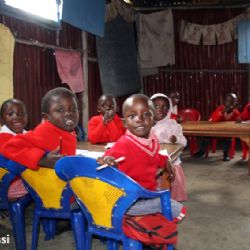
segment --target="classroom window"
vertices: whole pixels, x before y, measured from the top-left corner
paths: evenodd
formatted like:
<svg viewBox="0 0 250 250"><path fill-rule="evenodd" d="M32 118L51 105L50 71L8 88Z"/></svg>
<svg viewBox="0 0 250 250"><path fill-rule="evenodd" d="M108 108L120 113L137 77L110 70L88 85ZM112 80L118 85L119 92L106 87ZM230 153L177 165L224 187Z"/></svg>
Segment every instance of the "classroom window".
<svg viewBox="0 0 250 250"><path fill-rule="evenodd" d="M0 13L22 20L31 22L45 26L58 27L60 24L62 9L62 0L0 0Z"/></svg>

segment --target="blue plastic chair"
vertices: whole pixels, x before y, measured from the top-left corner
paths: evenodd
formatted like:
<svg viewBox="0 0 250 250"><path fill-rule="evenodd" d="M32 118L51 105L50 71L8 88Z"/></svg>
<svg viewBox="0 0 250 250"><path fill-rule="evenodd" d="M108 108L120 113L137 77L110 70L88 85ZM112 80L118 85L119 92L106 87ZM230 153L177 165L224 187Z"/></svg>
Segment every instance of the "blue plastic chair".
<svg viewBox="0 0 250 250"><path fill-rule="evenodd" d="M107 238L108 249L118 250L118 242L122 242L125 250L129 249L133 250L142 249L142 243L138 241L129 238L125 236L122 230L122 222L124 215L128 209L134 202L140 198L153 198L160 197L164 215L172 221L170 197L170 193L168 190L157 192L152 192L143 188L130 178L115 168L109 167L99 171L95 171L98 166L95 159L81 156L69 156L61 159L56 163L55 169L58 176L63 180L69 182L71 188L74 193L81 208L84 216L77 214L72 214L72 220L79 223L73 223L75 226L74 231L78 233L76 244L78 250L81 249L87 250L91 249L91 240L93 235L96 235ZM168 250L172 250L173 246L168 244ZM79 240L81 236L82 241Z"/></svg>
<svg viewBox="0 0 250 250"><path fill-rule="evenodd" d="M10 218L12 223L12 227L14 236L15 245L17 250L26 250L26 244L25 221L25 210L26 206L30 203L32 199L30 195L28 194L14 201L9 201L8 198L8 190L11 183L16 177L16 175L10 172L7 167L8 165L8 159L7 159L1 155L0 156L0 210L6 210L8 209L10 213Z"/></svg>
<svg viewBox="0 0 250 250"><path fill-rule="evenodd" d="M45 234L46 234L45 241L55 237L55 227L56 219L70 219L71 215L70 200L73 194L67 183L58 178L54 170L54 169L42 167L35 171L27 168L13 161L9 161L8 168L13 172L19 175L22 179L29 192L34 200L35 204L33 219L32 242L31 250L37 249L38 242L39 230L40 219L43 218Z"/></svg>

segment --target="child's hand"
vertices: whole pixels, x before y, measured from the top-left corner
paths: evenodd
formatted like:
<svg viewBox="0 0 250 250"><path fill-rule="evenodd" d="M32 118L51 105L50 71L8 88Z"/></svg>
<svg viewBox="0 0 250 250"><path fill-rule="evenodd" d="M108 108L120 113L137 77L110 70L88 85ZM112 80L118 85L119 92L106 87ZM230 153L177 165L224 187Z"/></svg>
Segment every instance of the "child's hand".
<svg viewBox="0 0 250 250"><path fill-rule="evenodd" d="M169 139L171 143L176 143L177 139L178 138L174 135L172 135Z"/></svg>
<svg viewBox="0 0 250 250"><path fill-rule="evenodd" d="M115 118L114 117L115 114L113 110L108 110L108 112L107 110L103 116L103 123L106 124Z"/></svg>
<svg viewBox="0 0 250 250"><path fill-rule="evenodd" d="M114 166L117 167L117 163L115 158L111 156L105 156L103 157L98 157L97 159L97 163L101 165L102 165L106 164L110 166Z"/></svg>
<svg viewBox="0 0 250 250"><path fill-rule="evenodd" d="M181 124L183 121L182 117L178 115L176 119L176 122L179 124Z"/></svg>
<svg viewBox="0 0 250 250"><path fill-rule="evenodd" d="M171 163L170 165L168 161L166 164L166 170L168 174L169 181L172 182L175 180L175 171L173 167L172 168Z"/></svg>
<svg viewBox="0 0 250 250"><path fill-rule="evenodd" d="M61 149L60 150L60 146L57 147L57 148L51 151L46 155L47 159L52 161L56 161L60 159L64 156L66 156L59 153Z"/></svg>

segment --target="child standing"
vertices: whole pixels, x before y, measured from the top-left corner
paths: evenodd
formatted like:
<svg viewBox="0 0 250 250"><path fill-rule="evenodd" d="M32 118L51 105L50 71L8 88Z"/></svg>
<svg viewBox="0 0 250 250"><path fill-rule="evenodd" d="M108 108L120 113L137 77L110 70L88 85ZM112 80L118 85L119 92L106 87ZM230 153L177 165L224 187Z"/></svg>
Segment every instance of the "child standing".
<svg viewBox="0 0 250 250"><path fill-rule="evenodd" d="M147 189L153 191L157 190L157 185L156 176L158 168L166 168L169 174L170 179L174 180L174 173L171 167L167 163L167 156L159 155L159 144L157 139L151 131L154 121L154 106L151 100L147 96L140 94L135 94L125 100L123 107L123 114L125 121L125 125L127 129L126 133L119 139L113 147L106 151L104 156L97 159L98 163L101 164L115 165L115 159L123 156L126 159L118 165L118 169L126 174L136 181L142 186ZM134 215L140 215L161 212L161 206L160 199L145 199L137 201L129 210L127 214ZM172 212L174 217L185 216L182 214L183 205L175 201L172 201Z"/></svg>
<svg viewBox="0 0 250 250"><path fill-rule="evenodd" d="M153 102L155 107L155 117L156 123L152 130L156 136L160 143L178 143L186 147L187 141L182 132L182 127L174 120L166 116L168 112L171 100L164 94L159 93L154 95L150 98ZM175 180L171 184L171 197L175 200L179 201L183 201L187 200L186 183L184 173L182 168L180 159L179 158L172 163L175 171Z"/></svg>
<svg viewBox="0 0 250 250"><path fill-rule="evenodd" d="M75 155L76 147L76 136L74 131L78 123L79 115L76 96L69 90L65 88L56 88L49 91L42 99L42 110L43 122L36 127L33 131L30 131L25 134L19 134L12 138L2 146L1 153L8 158L17 162L31 169L37 169L41 166L49 166L53 167L57 160L66 155Z"/></svg>
<svg viewBox="0 0 250 250"><path fill-rule="evenodd" d="M89 120L88 125L88 140L93 144L99 143L114 142L118 140L124 133L125 129L122 122L120 118L116 113L116 102L114 96L110 95L103 95L99 98L98 103L97 111L101 114L97 116L94 116Z"/></svg>

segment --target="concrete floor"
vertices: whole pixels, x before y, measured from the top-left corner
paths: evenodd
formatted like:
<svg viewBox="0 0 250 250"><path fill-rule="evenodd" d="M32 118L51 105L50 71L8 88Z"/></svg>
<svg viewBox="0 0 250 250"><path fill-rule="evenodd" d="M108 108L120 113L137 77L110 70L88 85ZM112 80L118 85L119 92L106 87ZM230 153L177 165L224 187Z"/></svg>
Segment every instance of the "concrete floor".
<svg viewBox="0 0 250 250"><path fill-rule="evenodd" d="M187 180L189 199L186 203L188 210L187 218L179 225L179 241L177 247L178 250L250 250L250 178L247 174L247 163L240 160L240 152L237 153L234 159L229 162L222 162L222 154L219 150L216 154L212 154L207 158L196 159L190 158L188 152L184 152L183 157L183 165ZM57 236L54 240L48 241L44 241L42 231L40 234L39 245L38 249L43 250L56 250L58 249L71 250L75 249L72 233L69 231ZM15 248L11 231L5 229L0 226L0 237L10 233L10 244L6 245L0 244L0 250L10 250ZM28 249L30 249L31 236L32 206L27 211L27 237ZM92 249L97 250L107 249L99 240L94 239Z"/></svg>

